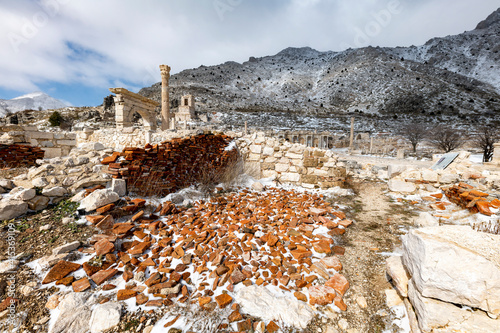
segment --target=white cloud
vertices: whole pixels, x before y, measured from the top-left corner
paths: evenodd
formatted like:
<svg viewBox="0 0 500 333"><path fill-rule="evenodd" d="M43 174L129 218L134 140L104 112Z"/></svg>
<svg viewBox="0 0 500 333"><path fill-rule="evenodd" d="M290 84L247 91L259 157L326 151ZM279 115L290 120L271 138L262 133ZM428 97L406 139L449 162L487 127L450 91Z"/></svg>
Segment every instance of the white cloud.
<svg viewBox="0 0 500 333"><path fill-rule="evenodd" d="M372 14L385 10L390 1L358 0L297 0L279 1L257 0L191 0L175 1L153 0L144 1L120 0L45 0L39 1L20 0L0 3L0 45L0 88L32 92L39 85L48 81L70 84L80 83L90 86L105 87L121 85L136 89L160 81L158 65L164 63L169 64L175 73L183 69L220 63L230 60L245 61L250 56L263 56L273 54L289 46L309 46L322 50L339 50L344 44L354 44L359 30L363 31L376 19ZM401 0L401 13L391 17L389 23L368 39L369 44L382 46L420 44L430 38L471 29L498 6L497 0L486 0L471 2L467 0L419 1Z"/></svg>

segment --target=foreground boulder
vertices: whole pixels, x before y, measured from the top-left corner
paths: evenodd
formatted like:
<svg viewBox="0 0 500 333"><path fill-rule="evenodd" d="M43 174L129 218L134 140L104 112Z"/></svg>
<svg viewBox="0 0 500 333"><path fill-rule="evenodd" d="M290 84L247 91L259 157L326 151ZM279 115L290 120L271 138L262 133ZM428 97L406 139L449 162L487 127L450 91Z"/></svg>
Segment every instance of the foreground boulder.
<svg viewBox="0 0 500 333"><path fill-rule="evenodd" d="M412 277L415 287L422 296L456 304L464 305L483 310L494 316L498 316L500 312L500 236L475 231L468 226L439 226L412 230L402 238L404 251L403 262Z"/></svg>
<svg viewBox="0 0 500 333"><path fill-rule="evenodd" d="M12 200L3 200L1 201L0 202L0 220L8 220L19 217L20 216L26 213L28 209L28 203L22 201Z"/></svg>
<svg viewBox="0 0 500 333"><path fill-rule="evenodd" d="M464 333L485 333L500 332L500 320L490 319L484 311L462 308L453 304L422 296L415 286L411 279L408 288L409 297L417 315L419 326L422 332L443 333L457 332Z"/></svg>

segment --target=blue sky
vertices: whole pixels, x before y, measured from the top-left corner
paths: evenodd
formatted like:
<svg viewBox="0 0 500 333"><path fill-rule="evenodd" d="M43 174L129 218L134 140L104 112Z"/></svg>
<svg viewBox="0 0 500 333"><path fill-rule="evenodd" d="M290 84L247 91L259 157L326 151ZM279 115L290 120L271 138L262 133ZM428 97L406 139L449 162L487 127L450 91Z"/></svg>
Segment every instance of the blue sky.
<svg viewBox="0 0 500 333"><path fill-rule="evenodd" d="M29 92L42 91L78 106L100 105L111 87L125 87L133 91L160 81L159 64L170 64L173 73L202 65L214 65L230 60L242 62L253 56L257 57L275 54L289 46L297 47L308 46L323 51L330 50L339 51L349 47L372 46L400 46L419 45L434 37L460 33L472 29L499 6L498 0L248 0L63 0L0 0L0 99L9 99Z"/></svg>

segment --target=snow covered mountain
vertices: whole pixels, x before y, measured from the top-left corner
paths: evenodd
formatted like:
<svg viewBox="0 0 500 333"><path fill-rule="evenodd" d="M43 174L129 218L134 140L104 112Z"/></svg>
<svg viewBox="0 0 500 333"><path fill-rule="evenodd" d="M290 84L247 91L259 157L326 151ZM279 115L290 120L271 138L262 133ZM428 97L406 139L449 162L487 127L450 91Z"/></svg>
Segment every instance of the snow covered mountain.
<svg viewBox="0 0 500 333"><path fill-rule="evenodd" d="M57 109L69 106L69 104L63 101L54 98L42 92L35 92L8 100L4 100L0 99L0 117L5 117L9 113L14 113L20 111L32 109L33 110L38 110Z"/></svg>
<svg viewBox="0 0 500 333"><path fill-rule="evenodd" d="M467 116L474 118L475 115L500 114L500 9L478 25L476 29L459 35L432 39L423 46L402 48L389 48L369 47L339 52L321 52L308 48L288 48L273 56L258 58L250 57L249 61L243 63L229 62L220 65L186 70L172 76L170 80L172 107L176 107L180 96L190 93L196 97L198 108L207 111L271 111L294 112L321 115L342 114L355 112L376 115L415 114ZM161 82L142 89L140 93L159 102L161 97Z"/></svg>

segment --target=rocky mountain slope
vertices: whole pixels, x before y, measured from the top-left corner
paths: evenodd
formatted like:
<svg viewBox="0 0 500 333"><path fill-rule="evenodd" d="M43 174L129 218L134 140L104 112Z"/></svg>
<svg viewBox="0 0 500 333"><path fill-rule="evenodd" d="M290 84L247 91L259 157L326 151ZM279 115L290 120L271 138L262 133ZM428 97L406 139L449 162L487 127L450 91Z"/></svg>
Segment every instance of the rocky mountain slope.
<svg viewBox="0 0 500 333"><path fill-rule="evenodd" d="M500 26L500 9L478 25L477 29L459 35L433 39L423 46L403 48L378 48L370 47L339 52L321 52L308 48L288 48L273 56L258 58L252 57L245 63L227 62L217 66L205 66L183 71L171 77L172 106L176 108L176 99L185 94L192 94L196 97L198 109L208 111L286 111L322 115L354 113L374 114L378 116L429 114L460 116L490 115L500 113L500 76L499 72ZM161 92L161 82L140 90L141 94L159 101Z"/></svg>
<svg viewBox="0 0 500 333"><path fill-rule="evenodd" d="M9 113L14 113L19 111L28 110L40 110L56 109L63 108L68 106L68 104L60 100L54 98L42 92L36 92L14 98L10 100L4 100L0 99L0 117L4 117Z"/></svg>

